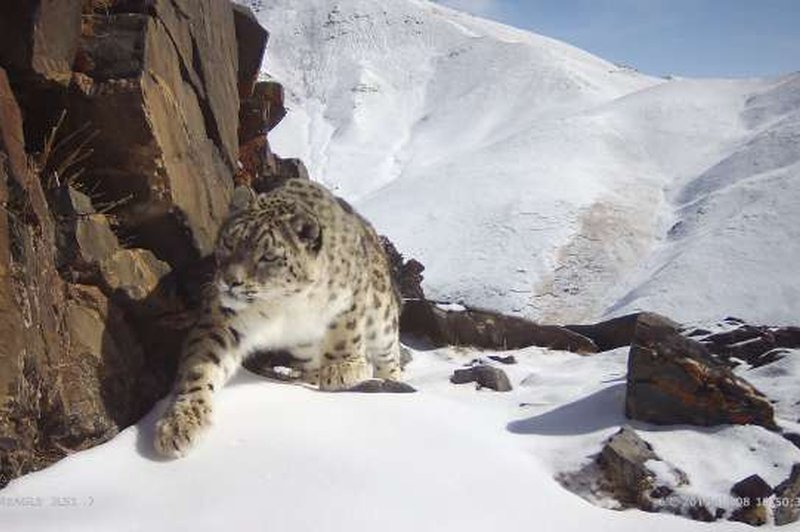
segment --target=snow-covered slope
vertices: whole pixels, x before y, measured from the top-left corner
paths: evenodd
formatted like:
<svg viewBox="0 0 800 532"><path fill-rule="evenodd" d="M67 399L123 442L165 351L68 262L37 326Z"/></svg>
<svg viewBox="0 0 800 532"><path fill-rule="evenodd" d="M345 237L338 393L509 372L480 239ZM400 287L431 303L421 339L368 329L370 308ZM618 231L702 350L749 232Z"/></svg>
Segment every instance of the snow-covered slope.
<svg viewBox="0 0 800 532"><path fill-rule="evenodd" d="M283 156L299 156L308 163L313 177L331 186L360 209L405 252L426 264L426 290L434 297L490 307L552 321L579 321L641 308L665 312L680 320L707 319L733 314L758 322L791 322L800 310L793 264L800 255L800 242L794 236L800 215L791 208L798 195L796 125L798 76L777 80L659 80L614 65L560 42L463 14L424 0L253 0L261 21L272 33L265 66L288 89L290 113L272 135L273 147Z"/></svg>
<svg viewBox="0 0 800 532"><path fill-rule="evenodd" d="M520 364L507 368L516 390L503 394L448 383L448 375L475 355L446 349L417 354L409 369L409 381L420 390L415 394L327 394L242 374L219 395L217 422L200 446L183 460L164 462L153 457L152 428L158 410L107 444L74 455L45 470L14 481L0 493L0 525L4 531L76 531L269 530L293 532L364 531L470 532L575 531L629 531L749 530L745 525L727 522L710 525L668 515L636 511L616 512L597 507L560 487L552 476L561 471L577 469L601 449L602 441L624 424L625 349L589 357L531 348L514 353ZM695 431L684 427L668 430L636 426L639 433L654 444L656 452L688 473L692 484L684 489L717 506L734 503L728 491L733 483L755 472L774 485L786 477L800 451L776 434L759 427L735 427Z"/></svg>

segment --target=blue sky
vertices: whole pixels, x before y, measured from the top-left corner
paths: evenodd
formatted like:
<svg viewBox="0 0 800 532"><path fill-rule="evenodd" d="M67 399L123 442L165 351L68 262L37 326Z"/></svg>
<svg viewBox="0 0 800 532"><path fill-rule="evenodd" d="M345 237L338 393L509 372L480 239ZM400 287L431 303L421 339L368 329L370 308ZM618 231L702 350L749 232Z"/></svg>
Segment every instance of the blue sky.
<svg viewBox="0 0 800 532"><path fill-rule="evenodd" d="M631 66L649 74L703 77L740 77L777 75L800 70L800 0L439 0L441 3L565 41L611 61Z"/></svg>

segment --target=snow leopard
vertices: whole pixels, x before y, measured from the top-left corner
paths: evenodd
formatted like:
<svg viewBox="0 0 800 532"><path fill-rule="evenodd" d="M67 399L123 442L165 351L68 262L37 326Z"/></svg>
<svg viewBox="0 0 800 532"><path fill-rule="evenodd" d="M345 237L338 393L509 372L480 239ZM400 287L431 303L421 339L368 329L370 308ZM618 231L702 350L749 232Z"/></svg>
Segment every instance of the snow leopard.
<svg viewBox="0 0 800 532"><path fill-rule="evenodd" d="M212 421L214 396L237 370L244 357L258 350L288 350L300 380L326 391L344 390L371 379L399 380L402 372L398 321L402 303L387 256L373 227L346 202L321 185L306 179L290 179L268 192L257 194L245 185L235 188L230 211L219 232L215 251L216 269L201 316L185 340L169 405L155 427L155 447L159 454L169 457L185 456Z"/></svg>

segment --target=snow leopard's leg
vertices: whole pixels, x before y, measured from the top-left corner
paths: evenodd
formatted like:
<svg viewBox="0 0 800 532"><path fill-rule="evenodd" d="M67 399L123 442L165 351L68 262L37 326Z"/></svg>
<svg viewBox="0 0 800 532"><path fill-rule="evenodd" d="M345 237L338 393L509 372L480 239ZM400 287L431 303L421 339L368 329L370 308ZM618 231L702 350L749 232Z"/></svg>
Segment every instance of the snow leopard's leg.
<svg viewBox="0 0 800 532"><path fill-rule="evenodd" d="M240 347L244 334L234 325L229 325L222 315L210 314L200 321L189 334L184 344L174 387L172 401L157 424L154 444L157 451L162 455L172 457L184 456L197 441L205 429L211 424L214 395L238 369L243 355Z"/></svg>
<svg viewBox="0 0 800 532"><path fill-rule="evenodd" d="M399 381L402 375L401 354L401 348L399 340L399 307L395 300L375 301L376 305L367 313L365 332L366 348L369 358L375 370L375 376L382 379Z"/></svg>
<svg viewBox="0 0 800 532"><path fill-rule="evenodd" d="M366 356L363 319L359 314L358 309L354 308L338 317L331 323L325 336L322 341L322 356L319 371L319 385L321 390L331 391L344 390L373 377L373 370L369 361Z"/></svg>

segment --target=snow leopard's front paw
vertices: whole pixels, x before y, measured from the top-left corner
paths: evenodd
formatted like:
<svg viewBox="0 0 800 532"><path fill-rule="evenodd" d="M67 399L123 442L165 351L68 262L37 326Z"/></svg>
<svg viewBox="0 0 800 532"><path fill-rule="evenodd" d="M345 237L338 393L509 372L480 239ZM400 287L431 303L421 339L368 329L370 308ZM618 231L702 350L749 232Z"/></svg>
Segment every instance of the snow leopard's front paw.
<svg viewBox="0 0 800 532"><path fill-rule="evenodd" d="M197 442L206 428L211 424L211 416L210 399L198 396L191 397L179 396L166 412L156 425L154 446L158 453L166 457L176 458L185 456Z"/></svg>

